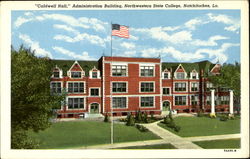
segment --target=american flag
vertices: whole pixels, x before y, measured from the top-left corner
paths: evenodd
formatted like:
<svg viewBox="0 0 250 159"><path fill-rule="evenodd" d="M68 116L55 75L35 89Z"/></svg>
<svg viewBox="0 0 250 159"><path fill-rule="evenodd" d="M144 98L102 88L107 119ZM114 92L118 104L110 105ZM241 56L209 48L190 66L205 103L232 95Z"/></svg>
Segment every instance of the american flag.
<svg viewBox="0 0 250 159"><path fill-rule="evenodd" d="M112 24L112 36L117 36L123 38L129 38L129 30L127 26L120 25L118 24Z"/></svg>

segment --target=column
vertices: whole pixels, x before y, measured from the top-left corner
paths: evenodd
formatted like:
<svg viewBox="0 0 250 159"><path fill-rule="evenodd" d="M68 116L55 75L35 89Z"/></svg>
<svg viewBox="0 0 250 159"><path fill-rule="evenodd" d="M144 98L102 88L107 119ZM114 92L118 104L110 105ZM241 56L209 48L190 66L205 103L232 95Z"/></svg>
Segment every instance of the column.
<svg viewBox="0 0 250 159"><path fill-rule="evenodd" d="M211 91L211 114L215 114L215 98L214 93L215 95L215 91L213 88Z"/></svg>
<svg viewBox="0 0 250 159"><path fill-rule="evenodd" d="M234 105L233 100L233 90L231 90L229 91L230 95L229 108L229 112L232 116L234 112L233 107L233 103Z"/></svg>

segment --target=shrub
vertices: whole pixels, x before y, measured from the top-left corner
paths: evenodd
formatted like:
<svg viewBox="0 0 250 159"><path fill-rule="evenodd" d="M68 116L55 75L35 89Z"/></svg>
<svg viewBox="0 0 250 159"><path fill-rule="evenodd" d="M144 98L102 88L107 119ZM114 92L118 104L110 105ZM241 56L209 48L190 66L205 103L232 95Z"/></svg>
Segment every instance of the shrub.
<svg viewBox="0 0 250 159"><path fill-rule="evenodd" d="M173 121L172 112L170 110L168 117L169 115L169 119L172 121Z"/></svg>
<svg viewBox="0 0 250 159"><path fill-rule="evenodd" d="M204 117L204 113L201 111L200 111L197 113L197 117Z"/></svg>
<svg viewBox="0 0 250 159"><path fill-rule="evenodd" d="M139 131L143 132L147 132L149 130L147 128L141 125L137 124L136 123L136 127Z"/></svg>
<svg viewBox="0 0 250 159"><path fill-rule="evenodd" d="M106 114L104 120L104 122L109 122L110 120L108 114Z"/></svg>
<svg viewBox="0 0 250 159"><path fill-rule="evenodd" d="M227 121L228 120L228 116L224 115L223 115L221 116L220 117L220 121Z"/></svg>
<svg viewBox="0 0 250 159"><path fill-rule="evenodd" d="M169 124L171 121L169 117L167 116L166 116L163 121L164 124Z"/></svg>
<svg viewBox="0 0 250 159"><path fill-rule="evenodd" d="M139 110L136 114L136 121L140 123L143 121L142 118L142 112Z"/></svg>
<svg viewBox="0 0 250 159"><path fill-rule="evenodd" d="M153 111L151 114L150 112L150 116L151 120L154 120L155 119Z"/></svg>
<svg viewBox="0 0 250 159"><path fill-rule="evenodd" d="M169 122L171 123L166 124L169 128L173 128L177 125L174 123L174 121Z"/></svg>
<svg viewBox="0 0 250 159"><path fill-rule="evenodd" d="M129 126L134 126L135 124L135 120L133 116L134 115L129 114L128 117L128 119L126 125Z"/></svg>
<svg viewBox="0 0 250 159"><path fill-rule="evenodd" d="M174 128L174 131L179 132L181 128L181 127L176 125Z"/></svg>
<svg viewBox="0 0 250 159"><path fill-rule="evenodd" d="M147 113L144 113L143 117L143 121L144 123L148 123L148 120Z"/></svg>

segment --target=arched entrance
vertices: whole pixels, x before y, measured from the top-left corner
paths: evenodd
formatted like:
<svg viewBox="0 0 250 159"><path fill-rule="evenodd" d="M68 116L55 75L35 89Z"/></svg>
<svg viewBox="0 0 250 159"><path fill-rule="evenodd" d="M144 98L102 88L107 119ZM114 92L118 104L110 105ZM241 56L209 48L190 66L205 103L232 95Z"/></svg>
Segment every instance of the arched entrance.
<svg viewBox="0 0 250 159"><path fill-rule="evenodd" d="M163 102L162 111L170 111L170 102L169 101L165 101Z"/></svg>
<svg viewBox="0 0 250 159"><path fill-rule="evenodd" d="M99 114L99 104L97 103L91 103L90 106L90 114Z"/></svg>

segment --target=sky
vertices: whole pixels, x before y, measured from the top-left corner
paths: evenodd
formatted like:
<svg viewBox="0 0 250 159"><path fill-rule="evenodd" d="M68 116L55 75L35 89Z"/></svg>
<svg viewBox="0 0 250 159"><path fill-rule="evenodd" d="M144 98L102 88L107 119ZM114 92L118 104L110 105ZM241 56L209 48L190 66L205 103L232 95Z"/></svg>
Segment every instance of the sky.
<svg viewBox="0 0 250 159"><path fill-rule="evenodd" d="M240 62L240 10L72 10L58 11L54 10L40 11L27 10L23 11L12 11L11 27L12 35L12 44L15 49L19 48L21 44L35 51L36 56L42 57L47 56L53 59L80 60L97 60L102 56L111 56L111 23L129 26L129 31L130 37L129 39L112 36L112 50L113 56L134 57L152 57L154 58L161 57L163 62L194 62L208 60L214 63L229 63Z"/></svg>

